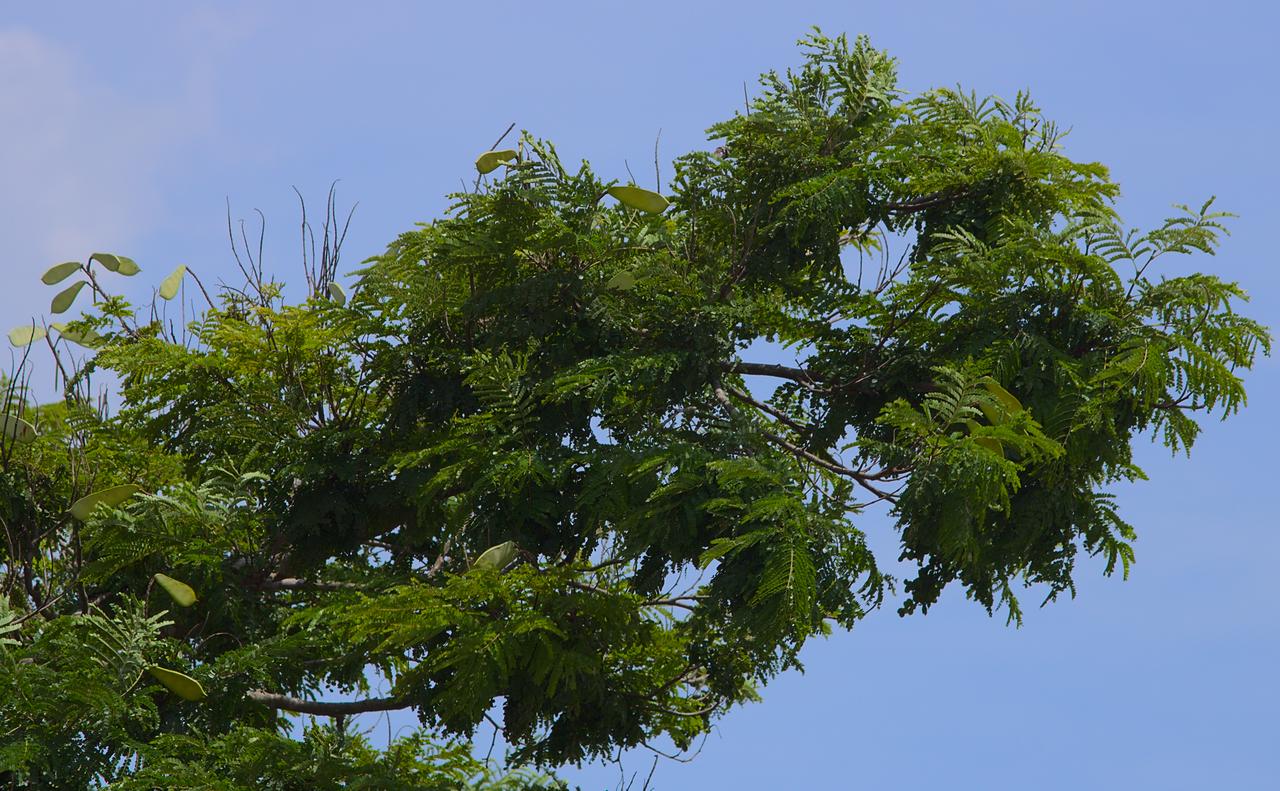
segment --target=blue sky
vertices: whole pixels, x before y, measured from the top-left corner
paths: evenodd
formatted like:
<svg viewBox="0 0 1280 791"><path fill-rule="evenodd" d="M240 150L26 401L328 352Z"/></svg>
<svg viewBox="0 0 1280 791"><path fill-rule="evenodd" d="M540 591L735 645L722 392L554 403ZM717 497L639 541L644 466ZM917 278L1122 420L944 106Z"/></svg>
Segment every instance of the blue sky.
<svg viewBox="0 0 1280 791"><path fill-rule="evenodd" d="M1220 254L1194 265L1241 281L1254 296L1252 315L1280 325L1280 281L1271 239L1280 226L1276 47L1277 11L1259 2L894 3L598 2L535 5L486 3L252 3L8 4L0 14L0 234L4 259L0 309L10 326L25 322L48 298L37 277L47 266L104 248L132 256L155 277L184 262L209 279L232 275L225 225L226 200L237 218L265 212L267 264L287 278L298 274L296 186L317 206L335 178L341 203L360 202L346 247L348 271L415 222L437 217L476 157L511 122L554 141L567 159L588 158L605 176L649 178L658 130L663 161L703 144L703 129L739 107L757 72L797 62L794 42L814 23L831 32L864 33L900 59L902 83L911 92L948 84L1006 96L1025 86L1070 133L1068 154L1107 163L1124 190L1121 211L1133 224L1151 224L1177 202L1198 203L1210 195L1240 216ZM660 763L654 778L659 788L1161 788L1272 788L1280 771L1280 595L1274 581L1280 538L1275 502L1274 440L1280 436L1280 370L1266 359L1249 378L1250 407L1233 421L1208 426L1189 461L1144 443L1139 450L1152 481L1120 490L1121 513L1140 530L1137 565L1128 583L1100 577L1100 564L1082 568L1078 598L1031 612L1019 631L954 595L924 617L878 612L855 630L805 647L806 674L787 674L765 690L764 701L725 717L692 764ZM587 790L617 787L620 769L605 765L566 772ZM894 542L885 518L866 519L872 541L890 553ZM648 758L628 755L623 771L648 773Z"/></svg>

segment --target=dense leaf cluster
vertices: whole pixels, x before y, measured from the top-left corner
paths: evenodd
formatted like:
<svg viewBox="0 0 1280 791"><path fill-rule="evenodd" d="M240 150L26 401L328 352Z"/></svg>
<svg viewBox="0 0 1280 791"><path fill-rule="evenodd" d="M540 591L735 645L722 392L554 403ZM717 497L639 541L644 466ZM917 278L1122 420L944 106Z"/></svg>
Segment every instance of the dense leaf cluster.
<svg viewBox="0 0 1280 791"><path fill-rule="evenodd" d="M903 581L903 613L928 609L949 585L1018 621L1020 586L1051 598L1069 590L1081 555L1127 572L1135 531L1121 519L1107 485L1141 476L1131 446L1145 431L1179 451L1192 447L1199 413L1229 415L1245 403L1240 373L1271 346L1265 327L1235 311L1244 291L1210 274L1161 275L1166 256L1215 250L1225 219L1205 203L1144 234L1124 229L1112 206L1117 192L1104 167L1067 158L1058 131L1023 94L1010 103L943 89L908 98L897 88L894 61L865 42L812 35L797 70L766 75L750 107L709 131L717 147L677 159L669 198L566 166L550 144L529 136L476 162L484 177L440 219L404 234L357 272L351 292L334 283L336 255L308 271L308 298L292 304L251 265L244 287L224 286L183 329L110 295L97 275L137 273L132 260L112 255L49 271L47 283L83 272L96 302L81 321L11 334L14 344L50 343L65 383L65 399L39 406L12 379L0 465L0 774L18 787L221 788L514 788L553 782L530 775L492 776L466 741L492 719L520 761L556 766L663 739L687 749L720 715L792 665L808 637L853 624L881 604L892 584L867 546L858 515L875 506L892 513L913 575ZM357 714L412 708L424 729L377 750L350 725ZM84 495L130 483L138 495L71 509ZM160 298L172 300L195 274L181 267L162 282ZM110 400L90 399L93 376L107 371L119 382ZM752 359L768 342L783 346L794 363ZM289 713L328 717L289 737ZM381 696L370 692L371 668L390 685Z"/></svg>

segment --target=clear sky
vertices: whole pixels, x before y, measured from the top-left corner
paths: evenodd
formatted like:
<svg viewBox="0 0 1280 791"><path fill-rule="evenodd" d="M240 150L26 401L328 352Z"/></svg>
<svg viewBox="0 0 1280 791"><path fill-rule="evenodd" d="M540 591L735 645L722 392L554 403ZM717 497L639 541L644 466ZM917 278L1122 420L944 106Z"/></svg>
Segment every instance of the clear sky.
<svg viewBox="0 0 1280 791"><path fill-rule="evenodd" d="M815 23L828 32L864 33L900 59L903 86L912 92L947 84L1008 96L1025 86L1070 133L1068 154L1109 164L1125 193L1120 209L1131 222L1150 225L1176 202L1198 203L1210 195L1240 216L1220 254L1195 265L1241 281L1253 295L1252 314L1280 326L1280 281L1272 237L1280 228L1276 33L1280 15L1269 2L1105 2L611 2L530 4L484 3L7 3L0 14L0 240L4 328L27 321L49 296L37 278L48 265L105 249L131 255L156 278L185 262L209 279L231 275L224 214L267 216L267 264L287 277L298 273L296 186L318 207L329 183L339 178L339 203L360 202L346 247L348 271L413 224L439 215L448 192L473 175L472 162L510 122L554 141L566 159L588 158L604 176L649 178L658 131L663 162L703 144L703 129L737 109L758 72L797 63L794 41ZM1101 563L1082 564L1078 598L1035 610L1019 631L954 595L924 617L899 618L887 607L855 630L805 647L806 673L780 677L756 704L726 717L691 764L661 763L654 777L658 788L1274 789L1280 774L1280 614L1276 442L1280 435L1280 368L1266 359L1249 378L1250 407L1229 423L1209 425L1188 461L1145 443L1139 451L1152 480L1119 491L1122 514L1139 528L1138 562L1129 582L1101 578ZM565 773L591 791L618 786L619 767L595 766ZM884 518L868 518L865 527L890 561L894 539ZM624 760L624 774L649 772L650 760L640 753Z"/></svg>

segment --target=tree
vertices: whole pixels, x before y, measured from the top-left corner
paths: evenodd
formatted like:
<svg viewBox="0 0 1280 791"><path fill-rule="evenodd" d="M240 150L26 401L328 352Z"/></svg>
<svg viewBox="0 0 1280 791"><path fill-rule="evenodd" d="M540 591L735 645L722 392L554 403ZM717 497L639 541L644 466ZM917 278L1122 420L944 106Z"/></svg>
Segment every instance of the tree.
<svg viewBox="0 0 1280 791"><path fill-rule="evenodd" d="M485 777L466 740L492 716L521 763L555 767L666 737L682 749L797 658L808 637L851 626L881 605L895 581L879 569L858 525L869 507L889 509L914 576L901 581L903 614L927 610L949 585L1018 623L1021 587L1051 599L1072 590L1077 559L1095 557L1105 573L1128 572L1133 536L1106 487L1141 476L1130 448L1143 433L1189 452L1202 414L1232 415L1246 402L1240 373L1271 348L1266 328L1236 311L1242 288L1212 275L1157 276L1165 256L1216 250L1226 216L1205 202L1142 234L1121 225L1106 168L1066 157L1058 128L1023 94L1010 103L942 89L907 98L896 86L894 61L867 43L812 34L799 69L766 75L750 108L709 130L716 148L678 158L668 196L564 166L552 145L525 134L514 148L483 153L476 188L456 195L448 216L405 233L357 272L350 290L336 281L340 226L331 209L320 258L307 262L307 297L296 302L249 257L243 284L208 293L193 273L179 267L142 312L108 291L109 276L138 273L132 259L103 254L50 269L46 284L80 275L95 298L80 321L15 328L15 346L49 345L65 397L41 405L26 391L26 357L9 381L1 462L0 767L14 787L330 788L360 778L378 788L508 787L555 782L529 774ZM411 708L424 730L381 751L351 729L353 715ZM166 318L165 307L189 281L206 305L182 328ZM761 340L792 350L794 365L752 358ZM297 739L287 736L290 712L318 717ZM389 694L370 696L370 668L391 682ZM55 296L53 312L67 309L83 285ZM111 397L94 395L99 374L114 376Z"/></svg>

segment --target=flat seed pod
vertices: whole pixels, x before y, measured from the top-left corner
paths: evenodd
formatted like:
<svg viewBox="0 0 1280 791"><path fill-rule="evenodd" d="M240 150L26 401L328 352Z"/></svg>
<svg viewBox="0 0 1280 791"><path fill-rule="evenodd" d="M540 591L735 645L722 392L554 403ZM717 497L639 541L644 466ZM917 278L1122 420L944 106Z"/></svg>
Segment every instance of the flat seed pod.
<svg viewBox="0 0 1280 791"><path fill-rule="evenodd" d="M71 515L81 521L86 521L98 505L102 504L111 507L118 506L134 494L141 491L141 487L133 484L127 484L113 487L89 494L76 501L70 508Z"/></svg>
<svg viewBox="0 0 1280 791"><path fill-rule="evenodd" d="M207 695L200 683L195 679L180 672L157 666L150 666L147 670L155 679L172 692L185 700L196 702L206 699Z"/></svg>
<svg viewBox="0 0 1280 791"><path fill-rule="evenodd" d="M4 415L0 420L0 428L6 436L18 442L31 442L39 435L32 424L14 415Z"/></svg>
<svg viewBox="0 0 1280 791"><path fill-rule="evenodd" d="M502 163L513 159L517 157L517 151L513 149L506 149L504 150L494 150L488 151L479 156L475 163L475 167L480 174L487 174L498 168Z"/></svg>
<svg viewBox="0 0 1280 791"><path fill-rule="evenodd" d="M42 282L48 285L55 285L81 269L81 264L76 261L72 261L59 264L52 267L43 274L41 278Z"/></svg>
<svg viewBox="0 0 1280 791"><path fill-rule="evenodd" d="M80 281L58 293L51 302L50 308L51 312L56 314L64 312L70 308L74 302L80 290L88 284L87 281Z"/></svg>
<svg viewBox="0 0 1280 791"><path fill-rule="evenodd" d="M974 442L984 448L1004 457L1003 445L999 440L993 437L974 437ZM976 420L969 419L964 421L971 434L975 433L982 427Z"/></svg>
<svg viewBox="0 0 1280 791"><path fill-rule="evenodd" d="M1022 411L1023 407L1018 399L1000 385L993 380L988 379L984 383L985 387L991 395L995 397L1005 408L1010 413Z"/></svg>
<svg viewBox="0 0 1280 791"><path fill-rule="evenodd" d="M13 328L7 334L12 346L19 347L26 346L45 337L46 333L45 329L41 327L33 325L28 325Z"/></svg>
<svg viewBox="0 0 1280 791"><path fill-rule="evenodd" d="M190 607L196 602L197 596L193 588L180 581L161 573L156 573L154 577L155 582L161 586L180 607Z"/></svg>
<svg viewBox="0 0 1280 791"><path fill-rule="evenodd" d="M662 213L669 205L669 201L661 194L630 185L621 185L608 188L608 194L627 207L650 213Z"/></svg>
<svg viewBox="0 0 1280 791"><path fill-rule="evenodd" d="M474 563L472 567L500 570L504 568L514 560L516 555L516 544L512 541L507 541L491 547L483 552Z"/></svg>
<svg viewBox="0 0 1280 791"><path fill-rule="evenodd" d="M327 290L332 300L340 306L344 306L347 301L347 296L342 286L334 281L327 284Z"/></svg>
<svg viewBox="0 0 1280 791"><path fill-rule="evenodd" d="M615 274L606 284L606 289L623 291L632 289L635 285L635 277L629 272L624 271Z"/></svg>
<svg viewBox="0 0 1280 791"><path fill-rule="evenodd" d="M176 296L180 288L187 269L186 265L180 265L162 281L157 293L162 299L171 300Z"/></svg>

